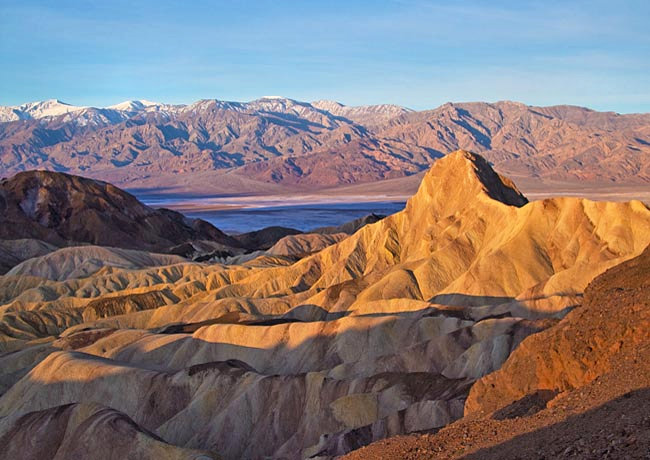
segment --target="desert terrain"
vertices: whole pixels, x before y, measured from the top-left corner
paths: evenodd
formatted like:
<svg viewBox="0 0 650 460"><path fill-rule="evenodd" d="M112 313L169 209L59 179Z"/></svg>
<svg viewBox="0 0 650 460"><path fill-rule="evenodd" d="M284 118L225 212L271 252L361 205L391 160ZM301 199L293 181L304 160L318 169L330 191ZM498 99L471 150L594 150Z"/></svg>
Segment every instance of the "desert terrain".
<svg viewBox="0 0 650 460"><path fill-rule="evenodd" d="M25 171L0 181L0 225L2 241L0 288L0 419L0 458L166 458L170 459L357 458L608 458L644 458L648 453L648 422L646 412L648 315L650 208L640 199L599 201L567 196L531 200L503 171L479 154L461 150L439 157L419 178L419 186L402 211L386 217L372 216L342 226L301 233L278 227L229 236L205 221L187 218L175 211L150 208L113 184L59 172ZM616 123L609 117L570 113L573 124ZM384 115L366 123L384 124Z"/></svg>
<svg viewBox="0 0 650 460"><path fill-rule="evenodd" d="M241 1L170 1L0 0L0 460L650 460L650 1L447 1L443 0Z"/></svg>

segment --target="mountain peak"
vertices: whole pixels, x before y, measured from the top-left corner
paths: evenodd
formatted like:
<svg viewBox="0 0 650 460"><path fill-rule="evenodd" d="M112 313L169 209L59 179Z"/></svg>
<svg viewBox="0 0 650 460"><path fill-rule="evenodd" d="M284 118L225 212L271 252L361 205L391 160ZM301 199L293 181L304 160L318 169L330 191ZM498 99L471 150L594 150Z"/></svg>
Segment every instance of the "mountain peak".
<svg viewBox="0 0 650 460"><path fill-rule="evenodd" d="M84 106L75 106L56 99L47 99L49 100L31 102L12 108L23 113L24 118L38 118L56 116L72 112L77 112L88 108Z"/></svg>
<svg viewBox="0 0 650 460"><path fill-rule="evenodd" d="M337 101L324 99L313 101L311 103L312 106L325 109L330 108L334 108L338 109L346 107L345 105Z"/></svg>
<svg viewBox="0 0 650 460"><path fill-rule="evenodd" d="M437 160L424 177L416 195L409 202L408 207L421 206L433 203L436 209L442 214L449 215L466 207L477 200L485 198L502 203L506 205L520 207L525 205L528 201L511 180L506 177L499 175L483 157L474 153L462 150L458 150Z"/></svg>
<svg viewBox="0 0 650 460"><path fill-rule="evenodd" d="M289 98L281 96L264 96L249 102L248 105L252 106L261 105L280 105L284 106L297 105L307 105L307 103L302 102Z"/></svg>
<svg viewBox="0 0 650 460"><path fill-rule="evenodd" d="M162 105L159 103L146 100L127 100L120 103L106 107L106 108L115 110L130 111L137 111L142 110L148 107Z"/></svg>
<svg viewBox="0 0 650 460"><path fill-rule="evenodd" d="M56 106L73 107L72 105L58 99L54 98L50 99L23 104L22 108L26 106L29 107L52 107Z"/></svg>
<svg viewBox="0 0 650 460"><path fill-rule="evenodd" d="M326 111L336 116L346 118L360 124L374 125L383 123L392 118L395 118L411 111L410 109L401 106L390 104L369 105L359 106L347 106L336 101L328 100L319 100L311 103L312 106L320 110Z"/></svg>

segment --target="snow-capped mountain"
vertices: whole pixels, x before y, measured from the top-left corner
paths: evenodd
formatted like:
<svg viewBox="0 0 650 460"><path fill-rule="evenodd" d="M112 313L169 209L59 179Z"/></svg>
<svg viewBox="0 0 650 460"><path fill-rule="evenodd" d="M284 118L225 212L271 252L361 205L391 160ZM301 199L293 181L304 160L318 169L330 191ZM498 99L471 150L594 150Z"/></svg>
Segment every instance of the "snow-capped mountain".
<svg viewBox="0 0 650 460"><path fill-rule="evenodd" d="M319 100L311 103L312 106L330 113L334 115L346 118L362 124L377 124L402 115L413 111L412 110L398 105L389 104L385 104L361 106L347 106L335 101L327 100Z"/></svg>
<svg viewBox="0 0 650 460"><path fill-rule="evenodd" d="M14 107L8 106L0 106L0 122L7 122L20 120L28 118L25 113Z"/></svg>
<svg viewBox="0 0 650 460"><path fill-rule="evenodd" d="M163 112L167 114L175 112L186 106L178 106L143 100L129 100L107 107L77 106L66 103L56 99L32 102L16 106L0 106L0 122L8 122L22 120L35 120L56 121L62 123L71 123L77 126L102 126L119 123L139 114L147 112Z"/></svg>
<svg viewBox="0 0 650 460"><path fill-rule="evenodd" d="M107 107L77 106L66 103L56 99L51 100L31 102L16 106L0 106L0 122L22 120L51 118L67 116L63 121L72 121L79 119L86 122L99 121L107 122L109 121L118 122L128 118L127 114L136 114L145 111L154 111L166 105L144 100L135 100L127 101Z"/></svg>
<svg viewBox="0 0 650 460"><path fill-rule="evenodd" d="M136 112L142 111L152 107L162 106L162 104L155 102L144 100L128 100L105 108L109 109L117 110L121 111Z"/></svg>
<svg viewBox="0 0 650 460"><path fill-rule="evenodd" d="M69 105L56 99L33 102L23 104L19 106L4 107L0 107L0 121L10 121L39 118L60 116L69 113L78 112L86 109L86 107Z"/></svg>
<svg viewBox="0 0 650 460"><path fill-rule="evenodd" d="M482 153L503 171L540 178L650 182L650 137L650 114L622 115L569 106L533 107L514 102L445 104L433 110L415 112L403 107L389 104L353 107L326 100L309 103L284 97L269 96L246 102L205 99L186 105L173 105L142 100L129 100L105 108L76 106L53 100L0 108L0 177L26 169L52 169L112 180L124 186L137 186L146 180L159 187L167 176L169 181L186 180L190 187L201 187L202 183L193 179L204 174L227 174L236 192L248 192L245 184L271 183L285 186L326 187L404 176L424 170L437 158L459 148Z"/></svg>
<svg viewBox="0 0 650 460"><path fill-rule="evenodd" d="M16 108L24 113L31 118L54 117L69 113L80 112L88 107L82 106L74 106L61 101L57 99L50 99L50 100L27 103L17 107Z"/></svg>
<svg viewBox="0 0 650 460"><path fill-rule="evenodd" d="M197 113L212 110L224 110L242 113L273 113L289 115L316 120L325 116L329 118L342 117L358 123L379 122L410 112L410 109L395 105L388 104L368 106L348 106L332 101L322 100L310 103L279 96L266 96L249 102L224 101L215 99L200 100L188 105L174 105L144 100L128 100L107 107L75 106L56 99L26 103L18 106L0 106L0 122L37 119L48 119L63 117L60 121L74 123L78 125L101 125L117 123L142 113L161 113L168 117L182 113Z"/></svg>

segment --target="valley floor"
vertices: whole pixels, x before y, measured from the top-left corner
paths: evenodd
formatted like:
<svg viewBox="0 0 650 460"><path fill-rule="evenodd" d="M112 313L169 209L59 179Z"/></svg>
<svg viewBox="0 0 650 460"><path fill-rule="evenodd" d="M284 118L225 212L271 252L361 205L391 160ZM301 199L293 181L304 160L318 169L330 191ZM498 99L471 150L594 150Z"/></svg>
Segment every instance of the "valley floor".
<svg viewBox="0 0 650 460"><path fill-rule="evenodd" d="M271 191L267 190L261 192L253 186L248 193L230 194L228 187L222 188L218 185L220 181L215 179L215 184L202 188L199 195L190 185L173 185L169 187L162 187L139 189L134 190L138 196L146 196L145 200L153 205L173 209L183 213L192 212L228 210L269 206L286 206L312 204L355 203L393 201L405 201L416 192L425 173L419 173L411 176L374 182L340 186L333 188L289 188L282 185ZM620 201L639 200L650 204L650 183L640 183L634 184L539 180L523 177L513 177L522 193L532 200L539 200L564 196L585 198L596 201Z"/></svg>

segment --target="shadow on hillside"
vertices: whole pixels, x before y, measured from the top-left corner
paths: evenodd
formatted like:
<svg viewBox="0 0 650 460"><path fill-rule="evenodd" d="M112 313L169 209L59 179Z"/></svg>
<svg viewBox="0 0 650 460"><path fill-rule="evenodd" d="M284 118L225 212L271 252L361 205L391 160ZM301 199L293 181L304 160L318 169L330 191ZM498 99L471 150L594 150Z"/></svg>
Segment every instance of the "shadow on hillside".
<svg viewBox="0 0 650 460"><path fill-rule="evenodd" d="M506 296L480 296L461 293L447 293L437 295L431 298L428 302L459 309L467 309L472 310L472 317L476 319L485 319L489 317L508 316L517 316L531 319L552 316L561 319L573 309L580 306L580 302L576 302L576 299L582 299L583 293L557 293L546 296L541 296L522 298L518 298ZM547 301L555 298L559 307L552 309L536 307L536 303ZM481 309L486 312L485 316L481 314Z"/></svg>
<svg viewBox="0 0 650 460"><path fill-rule="evenodd" d="M330 312L317 305L305 304L293 308L286 313L275 315L251 315L261 317L258 319L245 317L245 312L231 311L216 317L194 322L183 322L173 323L157 328L152 328L150 331L161 334L192 333L202 327L218 324L234 324L250 326L270 326L291 323L302 323L328 321L338 320L349 315L350 311L334 312Z"/></svg>
<svg viewBox="0 0 650 460"><path fill-rule="evenodd" d="M0 399L0 411L8 407L20 413L76 402L98 403L125 413L139 425L175 445L189 445L185 437L159 429L183 411L183 423L222 426L225 432L240 431L217 438L203 438L205 446L192 439L191 446L223 453L223 458L260 458L272 455L295 435L301 436L301 448L317 445L322 434L345 437L346 451L382 438L405 433L414 416L421 417L419 409L408 419L404 410L412 404L465 399L471 379L448 379L440 373L449 360L461 354L473 339L467 331L450 336L449 340L458 342L451 356L443 357L437 348L427 348L426 337L420 335L423 325L415 319L400 329L392 326L403 318L359 318L359 324L353 323L342 329L314 329L310 323L304 323L305 334L292 337L285 331L279 331L277 344L271 346L266 338L272 331L258 329L259 325L248 325L240 331L251 346L225 342L231 336L220 330L214 331L214 342L184 334L159 336L160 342L152 342L151 336L124 349L110 359L69 349L67 359L40 363L46 367L26 375L17 385L27 385L28 392L10 395L11 390ZM336 419L331 403L350 394L378 395L381 391L396 392L400 396L390 423L382 416L359 437L357 432ZM310 372L330 370L342 366L335 376L319 376ZM251 444L256 455L248 457L245 450ZM458 405L454 418L462 416L462 402ZM202 400L205 391L213 391L212 399ZM254 329L259 331L260 337L246 338ZM306 411L313 421L304 422ZM117 333L112 333L108 339L116 341ZM47 360L64 358L60 353ZM313 426L319 427L317 432L308 431ZM76 334L92 334L91 329ZM213 405L205 407L205 401L212 401ZM200 412L194 405L202 402ZM246 443L241 442L242 436L248 437ZM193 416L204 418L194 422ZM79 337L77 342L87 344ZM426 425L426 419L418 423Z"/></svg>
<svg viewBox="0 0 650 460"><path fill-rule="evenodd" d="M429 299L429 302L445 305L467 307L475 307L489 305L497 305L516 301L515 297L501 296L481 296L458 293L450 293L446 294L440 294Z"/></svg>
<svg viewBox="0 0 650 460"><path fill-rule="evenodd" d="M171 325L157 331L161 337L156 348L152 349L152 337L127 346L112 358L171 372L175 372L191 365L232 360L241 361L261 375L290 375L333 370L336 376L366 376L374 373L391 372L405 373L414 372L440 373L452 360L458 358L476 339L471 332L471 326L459 324L457 329L445 330L444 318L433 318L416 314L406 316L389 314L384 316L350 317L350 321L336 324L333 318L323 321L304 321L281 317L249 321L208 321L201 324ZM456 343L452 350L447 350L442 344L450 341ZM162 337L183 333L182 338L168 340ZM440 346L427 347L429 342L441 341ZM409 350L410 355L405 358L403 350ZM440 337L431 338L440 329ZM430 319L425 326L422 319Z"/></svg>
<svg viewBox="0 0 650 460"><path fill-rule="evenodd" d="M538 390L527 395L496 411L492 414L492 418L496 420L504 420L533 415L546 408L548 402L557 396L558 391L554 390Z"/></svg>
<svg viewBox="0 0 650 460"><path fill-rule="evenodd" d="M410 317L446 316L466 320L477 321L510 317L520 317L528 319L536 319L550 316L561 318L577 305L573 305L554 311L540 311L525 304L529 300L539 300L545 298L527 299L516 299L512 297L479 296L457 293L437 295L429 301L433 303L429 307L418 310L401 310L372 313L357 313L353 310L329 311L316 304L301 304L281 314L269 315L253 311L249 312L226 312L213 317L206 315L191 322L181 321L150 327L151 332L168 334L181 333L191 333L202 327L214 324L243 324L253 326L268 326L286 323L332 321L349 316L370 317L393 316ZM31 311L7 312L0 320L0 332L9 338L29 340L59 334L69 328L88 323L88 328L106 327L111 328L142 328L122 319L134 315L134 312L118 315L97 318L91 321L84 321L80 311L67 312L61 309L45 310ZM156 309L145 309L137 314L153 311L161 312L176 305L164 305ZM14 350L0 345L0 356ZM90 301L87 307L97 302L106 302L107 298ZM133 298L135 294L129 294L118 298ZM56 321L52 315L59 315ZM19 316L20 321L12 319ZM555 295L558 299L563 295ZM569 298L575 295L567 294Z"/></svg>
<svg viewBox="0 0 650 460"><path fill-rule="evenodd" d="M492 459L517 458L521 459L546 458L648 458L650 454L650 420L647 410L650 399L650 387L630 391L599 406L578 414L572 415L561 421L528 433L518 435L509 440L496 445L478 450L462 458L468 459Z"/></svg>

